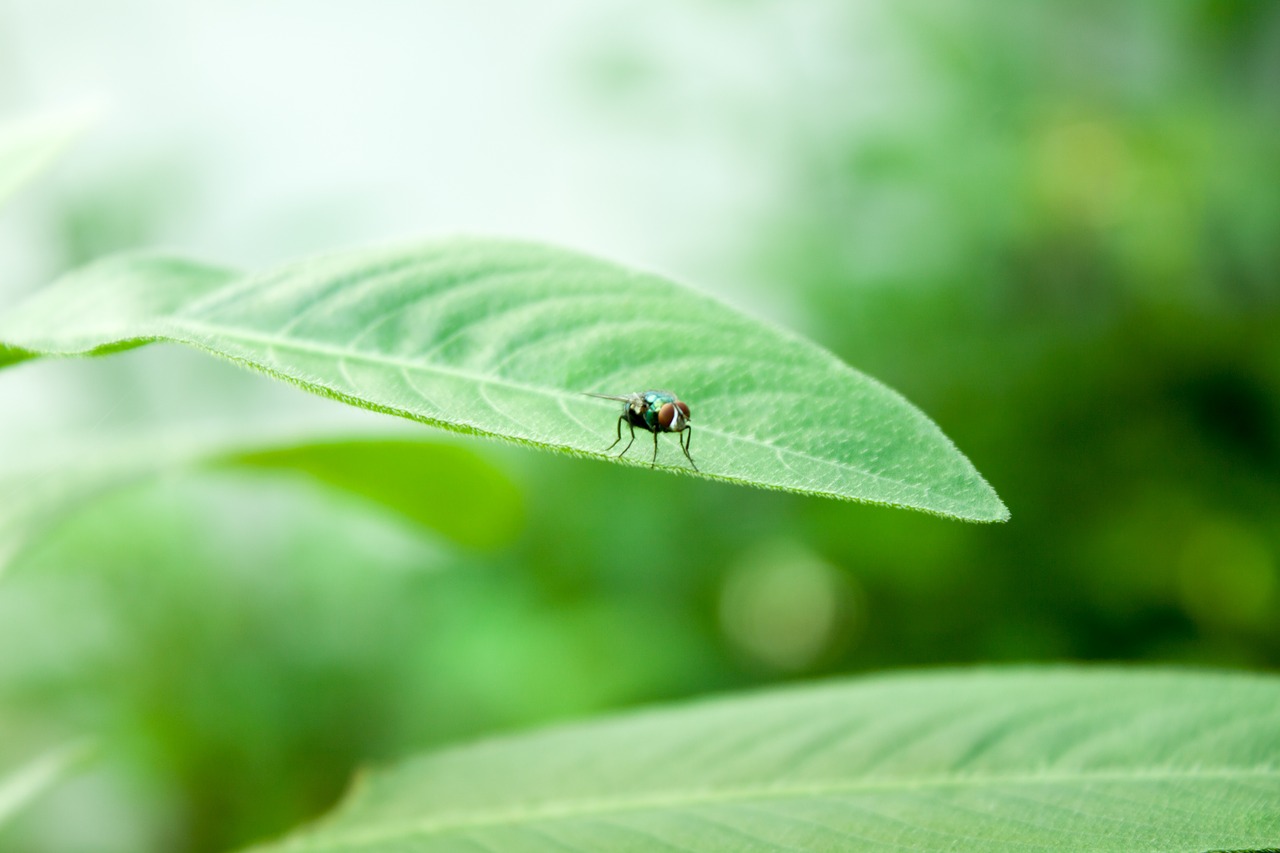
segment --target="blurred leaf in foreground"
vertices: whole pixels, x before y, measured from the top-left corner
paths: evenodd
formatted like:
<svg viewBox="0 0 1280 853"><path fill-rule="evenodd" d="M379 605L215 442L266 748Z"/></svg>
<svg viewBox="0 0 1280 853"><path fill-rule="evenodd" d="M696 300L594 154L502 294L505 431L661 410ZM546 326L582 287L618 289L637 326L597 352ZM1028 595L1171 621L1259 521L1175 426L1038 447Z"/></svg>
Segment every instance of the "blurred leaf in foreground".
<svg viewBox="0 0 1280 853"><path fill-rule="evenodd" d="M1195 851L1264 847L1280 839L1280 680L1270 677L1143 670L1085 670L1062 668L893 676L704 703L503 739L442 751L366 777L339 811L318 826L260 850L346 852L487 850L732 851L941 851L1042 850L1129 853L1136 850Z"/></svg>

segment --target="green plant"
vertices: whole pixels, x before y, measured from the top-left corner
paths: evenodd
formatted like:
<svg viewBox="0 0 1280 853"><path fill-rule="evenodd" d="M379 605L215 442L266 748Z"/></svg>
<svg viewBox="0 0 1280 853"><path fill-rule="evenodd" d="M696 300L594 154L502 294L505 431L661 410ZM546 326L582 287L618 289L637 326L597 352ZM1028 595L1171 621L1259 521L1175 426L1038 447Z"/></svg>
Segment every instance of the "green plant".
<svg viewBox="0 0 1280 853"><path fill-rule="evenodd" d="M1187 850L1263 847L1280 835L1280 688L1273 678L1145 670L1028 669L896 676L742 697L462 746L371 774L331 819L264 849L359 851L484 849L697 850ZM569 252L526 244L471 239L337 254L247 276L173 257L137 255L106 259L74 273L0 317L0 367L52 356L108 354L158 340L187 344L345 403L438 426L582 456L604 456L617 413L581 394L670 385L693 403L701 478L916 509L978 522L1008 518L1001 501L936 426L901 398L813 345L656 278ZM324 435L299 427L267 440L250 427L248 438L136 440L95 450L92 464L35 466L14 475L0 524L8 545L118 485L199 463L302 471L476 547L491 545L514 510L505 478L465 452L407 437ZM40 764L0 790L31 790L50 776ZM692 475L670 445L659 456L661 467ZM491 524L467 528L480 506Z"/></svg>

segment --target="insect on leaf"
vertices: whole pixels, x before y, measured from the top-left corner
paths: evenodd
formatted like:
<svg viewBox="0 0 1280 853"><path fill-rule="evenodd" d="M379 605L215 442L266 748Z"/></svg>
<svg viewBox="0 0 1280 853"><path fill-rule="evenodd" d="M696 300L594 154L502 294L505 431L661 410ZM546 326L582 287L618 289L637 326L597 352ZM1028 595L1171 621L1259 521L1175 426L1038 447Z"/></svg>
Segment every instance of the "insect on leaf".
<svg viewBox="0 0 1280 853"><path fill-rule="evenodd" d="M603 457L616 436L617 404L584 396L584 392L624 394L669 387L691 407L692 452L703 477L828 497L901 506L974 521L1000 521L1009 515L994 491L932 421L898 394L812 343L662 278L563 249L505 240L459 238L442 241L332 254L245 276L169 257L134 256L112 259L79 270L0 317L0 365L33 356L96 353L158 339L187 343L342 401L446 428L574 454ZM695 474L674 439L659 448L658 467ZM650 459L635 453L624 464L647 465Z"/></svg>

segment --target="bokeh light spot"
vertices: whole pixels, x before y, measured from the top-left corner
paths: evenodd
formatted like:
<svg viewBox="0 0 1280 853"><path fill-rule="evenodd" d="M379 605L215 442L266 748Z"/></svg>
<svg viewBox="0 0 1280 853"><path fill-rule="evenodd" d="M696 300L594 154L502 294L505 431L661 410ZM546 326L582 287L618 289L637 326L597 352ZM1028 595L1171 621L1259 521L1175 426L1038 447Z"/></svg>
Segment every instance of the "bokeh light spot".
<svg viewBox="0 0 1280 853"><path fill-rule="evenodd" d="M1184 542L1178 565L1179 590L1183 607L1197 622L1210 626L1232 628L1261 628L1273 617L1278 586L1275 560L1266 543L1252 528L1233 521L1219 519L1205 521L1190 530Z"/></svg>
<svg viewBox="0 0 1280 853"><path fill-rule="evenodd" d="M850 578L798 544L787 542L760 547L748 553L727 573L718 603L721 627L729 641L747 658L774 670L797 671L813 667L849 637L856 620L858 594Z"/></svg>

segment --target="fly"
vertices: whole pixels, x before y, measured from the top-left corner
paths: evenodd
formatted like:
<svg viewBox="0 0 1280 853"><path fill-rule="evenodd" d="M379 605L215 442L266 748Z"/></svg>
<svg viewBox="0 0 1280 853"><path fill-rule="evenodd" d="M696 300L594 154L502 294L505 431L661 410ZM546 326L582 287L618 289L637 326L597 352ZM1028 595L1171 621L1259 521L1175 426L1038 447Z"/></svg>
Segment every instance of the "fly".
<svg viewBox="0 0 1280 853"><path fill-rule="evenodd" d="M588 393L589 396L622 402L627 404L617 422L617 440L606 449L606 453L621 442L621 427L625 421L631 432L630 440L618 457L624 456L635 441L635 427L654 433L654 451L651 467L656 464L659 433L673 432L678 434L681 449L695 470L698 470L689 452L691 438L690 407L669 391L650 390L623 396L618 396Z"/></svg>

